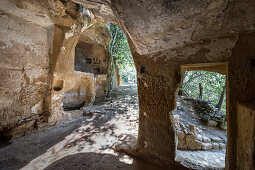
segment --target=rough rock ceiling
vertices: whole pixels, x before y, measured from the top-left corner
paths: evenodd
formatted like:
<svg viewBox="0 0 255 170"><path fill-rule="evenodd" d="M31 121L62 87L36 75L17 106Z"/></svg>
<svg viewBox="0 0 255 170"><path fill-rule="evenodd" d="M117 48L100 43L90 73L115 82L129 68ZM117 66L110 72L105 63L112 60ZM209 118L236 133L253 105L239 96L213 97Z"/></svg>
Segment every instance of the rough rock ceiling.
<svg viewBox="0 0 255 170"><path fill-rule="evenodd" d="M109 36L110 38L110 33L108 29L105 24L95 24L90 27L83 32L79 40L79 42L83 42L88 43L100 45L106 48L108 42Z"/></svg>
<svg viewBox="0 0 255 170"><path fill-rule="evenodd" d="M44 9L44 7L43 3L37 4L35 3L36 1L34 3L30 3L25 1L12 1L12 2L8 0L1 0L0 3L0 11L7 14L17 16L26 20L30 22L33 22L39 25L46 27L54 24L54 22L52 20L46 7Z"/></svg>
<svg viewBox="0 0 255 170"><path fill-rule="evenodd" d="M81 4L92 12L95 17L100 18L101 18L106 22L115 22L117 21L112 9L110 8L111 4L110 0L74 0L72 1Z"/></svg>
<svg viewBox="0 0 255 170"><path fill-rule="evenodd" d="M255 29L255 0L189 0L138 0L72 0L75 2L81 4L85 7L90 10L97 20L106 22L119 23L120 27L128 34L133 43L136 48L137 52L143 55L153 54L159 52L171 49L177 49L189 44L197 43L203 40L215 39L235 35L239 32L253 32ZM0 10L4 13L21 17L27 20L46 27L55 24L70 26L73 22L64 23L59 19L52 20L50 16L51 8L47 5L56 2L51 0L47 1L41 1L23 0L25 1L14 0L10 1L6 0L1 0L0 5Z"/></svg>
<svg viewBox="0 0 255 170"><path fill-rule="evenodd" d="M168 49L176 48L184 46L186 44L195 43L205 39L209 39L232 35L238 32L249 31L255 31L255 0L193 0L189 1L185 0L180 0L176 1L172 0L111 0L74 0L75 2L80 3L90 10L97 17L103 18L108 22L115 22L115 16L125 30L126 29L138 51L141 54L145 54L154 53Z"/></svg>

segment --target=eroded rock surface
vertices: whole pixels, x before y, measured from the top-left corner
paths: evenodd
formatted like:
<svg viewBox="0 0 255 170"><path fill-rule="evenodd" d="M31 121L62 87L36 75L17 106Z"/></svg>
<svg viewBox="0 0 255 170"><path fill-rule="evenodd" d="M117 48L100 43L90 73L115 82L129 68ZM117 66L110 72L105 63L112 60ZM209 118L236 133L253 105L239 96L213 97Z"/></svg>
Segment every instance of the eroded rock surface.
<svg viewBox="0 0 255 170"><path fill-rule="evenodd" d="M174 112L176 113L173 116L173 123L174 123L178 140L177 148L181 150L203 150L220 149L225 149L226 147L226 131L218 129L218 128L205 125L203 123L200 119L199 115L193 107L194 107L193 103L193 99L183 97L179 97L178 99L177 108Z"/></svg>
<svg viewBox="0 0 255 170"><path fill-rule="evenodd" d="M254 167L253 154L255 150L254 143L254 118L253 114L254 108L250 106L255 102L255 76L254 72L255 40L255 26L254 22L255 14L255 0L218 0L188 1L184 0L174 1L152 0L148 1L132 0L127 1L107 0L75 0L71 1L59 0L52 1L30 0L17 1L7 0L1 0L0 5L1 20L0 29L1 84L0 131L12 134L17 130L23 133L34 126L39 127L46 125L52 125L68 116L63 111L62 104L63 94L75 87L78 81L74 68L75 48L81 35L86 29L97 23L113 22L119 25L127 35L137 71L139 104L139 135L137 145L142 155L160 160L168 165L174 165L175 141L175 132L169 116L175 108L176 102L176 92L181 81L181 71L188 69L215 71L227 75L227 121L228 137L226 169L236 169L243 167L249 169ZM99 67L102 71L104 67Z"/></svg>

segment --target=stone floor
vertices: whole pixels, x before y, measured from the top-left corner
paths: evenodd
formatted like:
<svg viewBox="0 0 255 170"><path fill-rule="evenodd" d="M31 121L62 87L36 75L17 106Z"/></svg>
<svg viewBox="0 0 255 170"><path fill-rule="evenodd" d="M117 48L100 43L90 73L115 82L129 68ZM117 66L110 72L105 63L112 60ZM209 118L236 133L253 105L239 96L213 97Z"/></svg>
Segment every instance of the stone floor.
<svg viewBox="0 0 255 170"><path fill-rule="evenodd" d="M185 166L194 169L214 169L221 170L225 168L225 155L226 151L224 148L223 150L219 149L217 150L213 150L203 151L199 150L195 151L185 150L177 150L175 160Z"/></svg>
<svg viewBox="0 0 255 170"><path fill-rule="evenodd" d="M103 169L107 170L114 169L150 169L154 170L159 169L157 166L139 159L135 159L123 153L115 152L112 148L118 143L123 143L131 138L136 140L138 124L137 123L138 111L137 96L136 92L137 90L135 85L131 86L123 86L112 93L112 95L105 100L97 102L92 108L85 108L85 110L91 109L95 112L87 116L80 117L67 121L62 122L53 127L44 128L12 141L12 143L0 149L0 169L12 170L13 169L66 169L85 169L92 170Z"/></svg>
<svg viewBox="0 0 255 170"><path fill-rule="evenodd" d="M179 162L185 166L194 169L224 169L225 165L225 155L226 151L225 146L226 145L227 141L227 131L219 128L205 125L201 120L198 113L196 113L191 102L188 101L190 100L180 100L180 98L178 98L177 106L181 106L181 109L177 110L179 109L174 110L174 115L177 115L181 124L186 126L187 129L189 129L189 125L194 125L196 128L196 133L203 137L205 136L210 140L215 138L220 140L219 144L223 144L224 146L222 149L216 149L212 148L208 150L196 150L194 151L190 149L183 149L177 150L176 157L176 161ZM215 142L211 144L217 144L217 142Z"/></svg>
<svg viewBox="0 0 255 170"><path fill-rule="evenodd" d="M12 143L4 147L0 148L0 169L8 170L17 169L86 169L90 170L105 169L109 170L118 169L127 169L156 170L160 168L155 165L148 162L131 157L123 153L116 152L119 146L132 150L136 143L138 126L138 113L137 90L136 85L129 85L127 86L121 86L116 90L106 99L100 100L90 107L80 108L85 116L75 118L71 120L61 122L52 127L48 127L40 129L28 135L13 140ZM208 167L217 167L218 163L214 156L219 156L219 152L214 152L201 151L203 154L197 152L191 153L183 151L181 154L177 151L177 161L183 163L185 166L197 169L208 169ZM212 159L206 159L210 157Z"/></svg>

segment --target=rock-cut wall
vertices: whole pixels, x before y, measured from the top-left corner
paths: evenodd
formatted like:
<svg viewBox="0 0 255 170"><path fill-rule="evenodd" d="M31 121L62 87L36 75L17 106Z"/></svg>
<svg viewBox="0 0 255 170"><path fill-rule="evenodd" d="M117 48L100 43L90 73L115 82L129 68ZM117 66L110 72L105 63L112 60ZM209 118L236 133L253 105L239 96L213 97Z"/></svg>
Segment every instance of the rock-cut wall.
<svg viewBox="0 0 255 170"><path fill-rule="evenodd" d="M4 130L11 135L17 131L21 132L30 127L34 127L34 122L43 114L44 102L48 78L49 64L49 54L53 38L53 27L44 27L30 21L8 14L0 9L0 52L0 128L0 132Z"/></svg>
<svg viewBox="0 0 255 170"><path fill-rule="evenodd" d="M108 55L108 43L111 38L109 31L105 24L98 24L90 27L83 32L75 48L75 52L74 63L70 64L74 64L75 74L79 74L81 77L77 79L77 80L73 88L67 91L63 95L63 106L65 110L74 109L78 109L84 106L93 104L96 98L103 97L105 96L108 90L106 82L107 76L107 71L108 67L113 67L113 65L109 65L107 59L112 56ZM113 77L112 80L108 80L111 82L115 80Z"/></svg>
<svg viewBox="0 0 255 170"><path fill-rule="evenodd" d="M88 73L76 72L79 76L76 83L73 88L63 94L63 106L64 110L72 110L79 109L83 106L93 104L96 95L95 90L95 79L93 74L92 73Z"/></svg>
<svg viewBox="0 0 255 170"><path fill-rule="evenodd" d="M108 52L108 46L110 35L108 28L103 24L94 24L98 22L85 7L70 1L46 1L36 0L32 1L28 0L19 1L1 0L0 3L0 105L0 136L14 136L18 134L25 134L27 131L49 125L53 125L58 121L69 118L71 116L62 108L75 109L85 105L93 104L95 98L105 96L108 90L107 86ZM81 46L76 46L79 48L85 48L83 53L79 56L78 60L86 59L87 52L90 51L92 65L90 69L83 70L83 62L75 68L75 51L75 46L81 42ZM85 49L90 47L83 46L84 43L91 44L92 49Z"/></svg>

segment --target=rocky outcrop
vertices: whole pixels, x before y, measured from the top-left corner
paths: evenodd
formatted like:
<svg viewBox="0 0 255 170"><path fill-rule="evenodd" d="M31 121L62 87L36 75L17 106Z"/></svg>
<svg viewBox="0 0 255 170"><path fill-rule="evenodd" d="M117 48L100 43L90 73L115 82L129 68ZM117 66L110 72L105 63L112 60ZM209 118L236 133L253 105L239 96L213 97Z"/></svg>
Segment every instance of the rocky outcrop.
<svg viewBox="0 0 255 170"><path fill-rule="evenodd" d="M226 130L227 128L226 114L223 113L223 111L218 111L213 104L210 103L206 101L197 100L193 102L194 107L197 113L199 113L200 118L209 126L216 126L218 127Z"/></svg>

